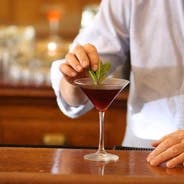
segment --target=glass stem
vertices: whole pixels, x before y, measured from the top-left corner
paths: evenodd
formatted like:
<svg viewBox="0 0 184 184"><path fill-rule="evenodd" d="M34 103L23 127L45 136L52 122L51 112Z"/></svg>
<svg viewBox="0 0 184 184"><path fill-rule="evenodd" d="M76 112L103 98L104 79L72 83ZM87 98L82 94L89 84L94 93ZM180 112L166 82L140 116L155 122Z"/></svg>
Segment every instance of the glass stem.
<svg viewBox="0 0 184 184"><path fill-rule="evenodd" d="M98 152L101 153L106 153L105 149L104 148L104 118L105 112L99 111L99 143Z"/></svg>

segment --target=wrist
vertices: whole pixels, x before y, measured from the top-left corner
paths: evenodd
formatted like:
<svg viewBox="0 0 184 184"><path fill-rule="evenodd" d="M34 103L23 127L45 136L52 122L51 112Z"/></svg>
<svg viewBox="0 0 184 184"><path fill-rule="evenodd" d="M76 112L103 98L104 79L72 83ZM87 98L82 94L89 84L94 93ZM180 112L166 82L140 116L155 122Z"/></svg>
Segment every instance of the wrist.
<svg viewBox="0 0 184 184"><path fill-rule="evenodd" d="M65 101L67 103L72 106L79 106L84 104L87 103L88 99L87 97L79 87L69 82L64 78L62 78L60 82L60 93L62 97Z"/></svg>

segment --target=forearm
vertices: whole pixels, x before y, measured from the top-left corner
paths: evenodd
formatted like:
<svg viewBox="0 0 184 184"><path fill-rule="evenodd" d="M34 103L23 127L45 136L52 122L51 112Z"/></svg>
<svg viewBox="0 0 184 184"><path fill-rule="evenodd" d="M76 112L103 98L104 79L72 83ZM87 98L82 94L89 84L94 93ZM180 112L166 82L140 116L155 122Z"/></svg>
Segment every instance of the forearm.
<svg viewBox="0 0 184 184"><path fill-rule="evenodd" d="M67 103L72 106L78 106L84 104L87 100L87 98L80 88L71 84L63 77L60 82L60 92L63 98L66 102Z"/></svg>

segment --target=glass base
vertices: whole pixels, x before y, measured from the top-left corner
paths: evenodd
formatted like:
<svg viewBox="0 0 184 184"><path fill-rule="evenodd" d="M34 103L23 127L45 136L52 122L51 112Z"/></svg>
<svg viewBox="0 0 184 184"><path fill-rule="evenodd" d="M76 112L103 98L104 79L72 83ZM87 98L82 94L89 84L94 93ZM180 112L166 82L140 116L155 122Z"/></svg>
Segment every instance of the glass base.
<svg viewBox="0 0 184 184"><path fill-rule="evenodd" d="M112 161L116 161L120 158L118 156L113 154L107 153L99 153L98 151L95 153L93 153L85 155L84 158L85 160L98 161L108 162Z"/></svg>

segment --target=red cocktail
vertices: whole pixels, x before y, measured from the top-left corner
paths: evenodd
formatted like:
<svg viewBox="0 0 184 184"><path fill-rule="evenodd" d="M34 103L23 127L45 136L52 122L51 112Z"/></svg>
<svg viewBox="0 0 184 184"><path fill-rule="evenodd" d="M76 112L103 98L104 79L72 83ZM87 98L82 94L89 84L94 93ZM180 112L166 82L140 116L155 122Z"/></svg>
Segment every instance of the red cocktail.
<svg viewBox="0 0 184 184"><path fill-rule="evenodd" d="M81 88L91 101L94 105L98 111L106 111L112 102L115 97L119 94L120 90L121 89L110 89L103 87L101 89L101 87L97 85L98 86L86 86Z"/></svg>
<svg viewBox="0 0 184 184"><path fill-rule="evenodd" d="M103 83L99 85L95 85L91 79L89 78L81 78L83 79L78 79L74 81L83 91L88 97L93 104L99 112L100 131L99 140L99 147L97 152L95 153L89 154L84 156L85 159L96 161L114 161L118 160L118 156L113 154L107 153L104 148L104 118L105 112L111 104L116 97L123 89L130 82L127 80L114 78L110 78L106 79Z"/></svg>

